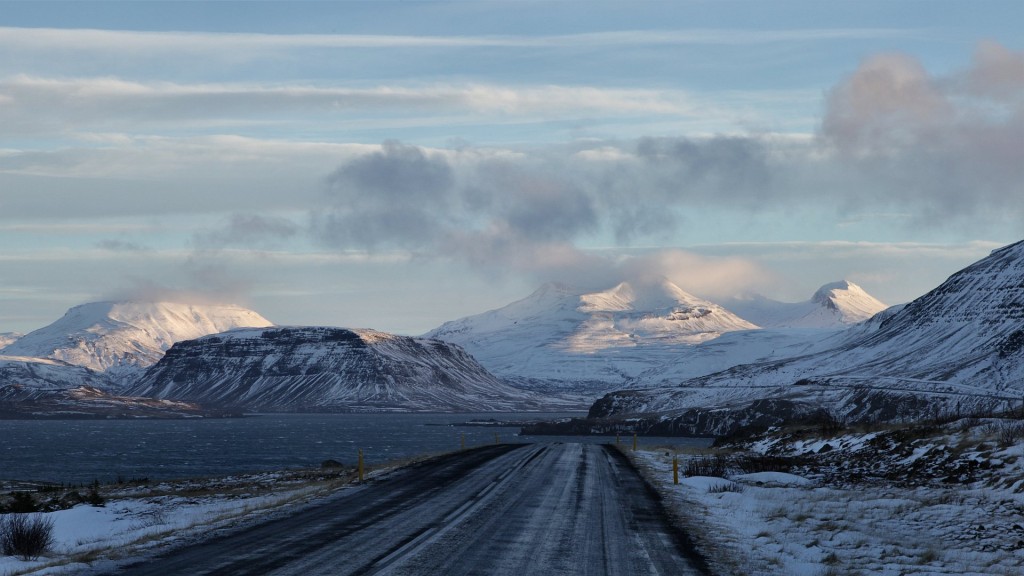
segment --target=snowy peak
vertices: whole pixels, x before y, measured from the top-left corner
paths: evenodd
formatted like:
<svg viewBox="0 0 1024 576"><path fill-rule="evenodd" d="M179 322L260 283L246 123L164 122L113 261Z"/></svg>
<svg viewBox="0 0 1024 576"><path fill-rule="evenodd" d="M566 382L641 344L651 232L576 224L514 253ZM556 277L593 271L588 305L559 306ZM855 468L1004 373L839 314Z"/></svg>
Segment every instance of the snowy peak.
<svg viewBox="0 0 1024 576"><path fill-rule="evenodd" d="M255 312L235 305L199 305L169 302L126 301L89 303L71 308L63 317L50 325L27 334L4 349L4 354L55 359L101 372L106 371L116 379L157 362L175 342L242 327L265 327L273 324Z"/></svg>
<svg viewBox="0 0 1024 576"><path fill-rule="evenodd" d="M859 286L846 280L824 285L816 291L811 301L829 309L836 311L842 323L847 324L856 323L867 319L888 307L886 305L869 294Z"/></svg>
<svg viewBox="0 0 1024 576"><path fill-rule="evenodd" d="M577 311L587 316L566 341L566 349L576 352L588 352L617 347L633 347L653 342L664 343L694 344L715 338L726 332L758 328L717 305L687 293L665 278L658 282L633 284L626 281L606 291L580 295Z"/></svg>
<svg viewBox="0 0 1024 576"><path fill-rule="evenodd" d="M667 279L662 279L653 283L637 283L623 282L609 290L581 295L579 310L583 312L652 312L669 310L681 307L689 308L714 306L710 303L685 292Z"/></svg>
<svg viewBox="0 0 1024 576"><path fill-rule="evenodd" d="M728 301L724 304L742 317L762 327L769 328L840 328L861 322L886 309L887 305L876 299L859 286L846 280L823 285L817 290L809 301L790 303L780 302L756 295Z"/></svg>
<svg viewBox="0 0 1024 576"><path fill-rule="evenodd" d="M690 346L714 339L727 332L756 329L754 325L715 304L687 293L666 279L653 282L624 282L603 291L586 292L558 284L545 285L526 298L495 310L449 322L430 332L426 336L459 344L490 370L504 377L536 381L621 382L668 357L677 360L679 345Z"/></svg>

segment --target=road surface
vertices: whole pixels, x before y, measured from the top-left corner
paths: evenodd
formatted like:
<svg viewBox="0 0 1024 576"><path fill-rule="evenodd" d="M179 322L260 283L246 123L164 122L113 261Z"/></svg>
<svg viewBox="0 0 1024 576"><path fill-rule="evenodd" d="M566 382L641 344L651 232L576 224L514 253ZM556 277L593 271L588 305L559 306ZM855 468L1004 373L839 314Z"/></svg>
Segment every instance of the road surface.
<svg viewBox="0 0 1024 576"><path fill-rule="evenodd" d="M682 536L669 526L656 499L622 455L610 447L580 444L511 445L483 447L415 465L353 489L345 490L295 514L177 550L151 560L124 568L120 573L140 576L209 575L484 575L583 574L589 575L704 574L700 560L690 560Z"/></svg>

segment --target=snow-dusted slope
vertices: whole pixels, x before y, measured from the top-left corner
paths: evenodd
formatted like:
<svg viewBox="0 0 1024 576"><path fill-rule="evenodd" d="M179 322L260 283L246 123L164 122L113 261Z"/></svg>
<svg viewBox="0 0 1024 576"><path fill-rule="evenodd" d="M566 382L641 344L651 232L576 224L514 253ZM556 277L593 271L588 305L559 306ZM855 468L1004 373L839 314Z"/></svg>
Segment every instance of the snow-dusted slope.
<svg viewBox="0 0 1024 576"><path fill-rule="evenodd" d="M62 318L50 325L27 334L3 349L3 353L8 355L57 359L67 363L106 373L115 382L121 383L137 375L140 370L157 362L174 342L191 339L240 327L264 327L272 324L255 312L241 307L228 305L199 305L165 302L130 302L89 303L71 308Z"/></svg>
<svg viewBox="0 0 1024 576"><path fill-rule="evenodd" d="M1007 408L1019 405L1024 389L1024 241L1001 249L954 275L937 288L905 306L887 311L852 329L851 336L835 339L835 347L787 359L740 366L709 376L689 380L671 389L623 392L605 397L591 411L596 415L635 413L672 414L725 406L738 407L763 398L790 400L809 406L826 406L839 415L853 419L888 419L911 418L940 411L969 410L979 407Z"/></svg>
<svg viewBox="0 0 1024 576"><path fill-rule="evenodd" d="M653 367L676 358L681 349L712 340L724 333L758 328L717 305L686 293L667 280L645 284L623 283L603 292L585 293L560 284L547 284L526 298L496 310L446 323L425 336L459 344L496 375L519 381L557 381L589 384L594 389L620 384Z"/></svg>
<svg viewBox="0 0 1024 576"><path fill-rule="evenodd" d="M726 301L722 304L741 317L765 328L828 328L841 327L861 322L886 309L886 305L869 294L856 284L845 280L821 286L809 301L794 303L783 303L755 295Z"/></svg>
<svg viewBox="0 0 1024 576"><path fill-rule="evenodd" d="M11 387L20 391L75 388L80 386L101 387L109 386L109 382L103 375L83 367L71 365L58 360L4 355L0 355L0 389Z"/></svg>
<svg viewBox="0 0 1024 576"><path fill-rule="evenodd" d="M5 333L0 333L0 352L2 352L3 348L11 344L23 336L23 334L11 332Z"/></svg>
<svg viewBox="0 0 1024 576"><path fill-rule="evenodd" d="M488 372L459 347L442 341L397 336L370 330L315 327L241 329L175 344L129 391L135 395L269 411L281 410L292 411L478 411L525 410L541 408L528 394L510 387Z"/></svg>

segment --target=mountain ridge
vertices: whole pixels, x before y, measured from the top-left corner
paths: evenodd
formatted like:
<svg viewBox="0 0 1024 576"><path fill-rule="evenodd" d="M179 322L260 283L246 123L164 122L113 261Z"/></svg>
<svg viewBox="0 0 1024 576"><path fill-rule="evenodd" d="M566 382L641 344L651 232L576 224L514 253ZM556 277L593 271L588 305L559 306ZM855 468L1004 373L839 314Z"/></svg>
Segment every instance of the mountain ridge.
<svg viewBox="0 0 1024 576"><path fill-rule="evenodd" d="M775 329L761 333L756 330L761 327L729 308L687 293L663 277L653 282L623 282L604 291L590 292L555 283L544 284L527 297L500 308L444 323L424 336L452 341L465 348L493 373L526 387L551 390L570 388L580 392L610 390L617 385L635 387L657 385L669 375L691 377L723 370L734 364L781 355L786 350L807 350L817 345L822 335L816 332ZM833 308L840 311L886 306L849 281L827 284L817 291L820 301L837 302ZM852 325L855 316L831 312L813 299L798 305L770 304L799 307L795 316L791 307L785 312L796 319L814 313L816 321L795 327L834 331ZM868 302L868 306L846 304L848 300Z"/></svg>

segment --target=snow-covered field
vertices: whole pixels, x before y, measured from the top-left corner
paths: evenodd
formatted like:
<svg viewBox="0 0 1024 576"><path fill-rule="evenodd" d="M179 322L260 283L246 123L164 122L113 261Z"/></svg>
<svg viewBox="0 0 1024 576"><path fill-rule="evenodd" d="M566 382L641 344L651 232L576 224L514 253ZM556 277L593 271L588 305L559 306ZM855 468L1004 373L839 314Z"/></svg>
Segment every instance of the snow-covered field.
<svg viewBox="0 0 1024 576"><path fill-rule="evenodd" d="M136 557L157 553L169 547L208 536L213 531L247 524L351 485L353 474L351 469L328 469L313 471L294 471L233 476L225 478L171 482L130 487L101 487L100 492L107 502L99 508L83 503L70 509L46 513L54 522L54 543L46 554L34 561L25 561L13 556L0 556L0 576L76 574L87 570L93 572ZM385 473L391 467L382 467L373 474Z"/></svg>
<svg viewBox="0 0 1024 576"><path fill-rule="evenodd" d="M679 454L680 484L673 484L672 452L659 448L640 449L633 458L660 492L717 573L743 575L906 575L913 574L1016 575L1024 573L1024 452L1020 423L992 420L963 420L932 429L917 427L842 434L826 437L819 434L770 434L762 439L716 452L726 460L714 460L710 454ZM724 462L726 477L684 476L689 464ZM791 470L745 473L746 461Z"/></svg>

